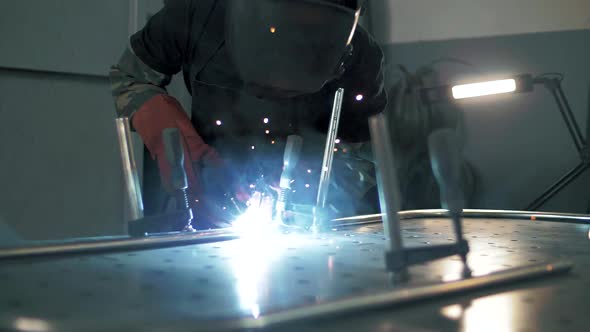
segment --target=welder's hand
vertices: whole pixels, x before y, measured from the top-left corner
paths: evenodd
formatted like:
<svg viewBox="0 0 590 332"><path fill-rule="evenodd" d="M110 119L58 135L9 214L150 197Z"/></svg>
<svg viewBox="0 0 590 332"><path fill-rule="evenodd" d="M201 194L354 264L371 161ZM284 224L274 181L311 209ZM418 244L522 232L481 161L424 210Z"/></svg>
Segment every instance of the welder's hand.
<svg viewBox="0 0 590 332"><path fill-rule="evenodd" d="M184 163L190 192L199 192L201 188L198 172L202 165L222 165L221 160L217 153L211 146L207 145L196 131L190 120L177 100L167 95L162 94L154 97L147 101L132 117L132 124L143 140L152 157L157 160L163 185L167 190L172 191L170 179L171 167L166 158L162 134L163 130L167 128L178 128L182 136L185 155Z"/></svg>

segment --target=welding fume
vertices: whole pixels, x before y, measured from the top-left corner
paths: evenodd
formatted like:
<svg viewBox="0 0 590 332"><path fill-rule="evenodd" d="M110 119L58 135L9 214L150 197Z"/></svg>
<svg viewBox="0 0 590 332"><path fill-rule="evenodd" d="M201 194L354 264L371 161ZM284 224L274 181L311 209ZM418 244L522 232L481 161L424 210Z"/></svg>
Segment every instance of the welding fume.
<svg viewBox="0 0 590 332"><path fill-rule="evenodd" d="M318 0L300 1L278 0L233 0L229 1L195 0L191 1L168 1L130 41L119 62L111 67L110 76L118 116L131 118L131 126L141 137L145 145L143 190L146 215L161 213L167 205L172 189L170 164L167 160L162 135L165 129L177 128L181 135L189 201L194 213L193 227L203 229L228 225L254 207L283 222L310 213L315 204L335 93L343 88L340 123L333 150L334 160L327 206L331 217L343 217L379 211L373 163L364 153L369 144L368 117L384 110L387 102L383 79L383 53L370 34L358 25L364 3L359 0ZM166 88L173 76L181 73L193 100L189 116L175 98L167 94Z"/></svg>

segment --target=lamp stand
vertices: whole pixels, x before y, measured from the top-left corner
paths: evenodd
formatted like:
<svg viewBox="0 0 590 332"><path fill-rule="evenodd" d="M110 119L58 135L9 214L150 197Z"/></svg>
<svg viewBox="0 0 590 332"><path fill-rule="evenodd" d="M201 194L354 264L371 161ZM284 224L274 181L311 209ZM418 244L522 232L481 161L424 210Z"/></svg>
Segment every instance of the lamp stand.
<svg viewBox="0 0 590 332"><path fill-rule="evenodd" d="M552 94L579 155L581 160L579 164L574 167L549 187L538 197L525 208L525 210L532 211L537 210L587 170L590 168L590 147L588 144L587 136L585 140L561 86L561 79L557 78L538 77L534 79L533 84L543 84L548 91ZM590 118L589 117L588 122L590 126ZM590 133L590 128L587 128L589 133ZM588 115L590 117L590 110Z"/></svg>

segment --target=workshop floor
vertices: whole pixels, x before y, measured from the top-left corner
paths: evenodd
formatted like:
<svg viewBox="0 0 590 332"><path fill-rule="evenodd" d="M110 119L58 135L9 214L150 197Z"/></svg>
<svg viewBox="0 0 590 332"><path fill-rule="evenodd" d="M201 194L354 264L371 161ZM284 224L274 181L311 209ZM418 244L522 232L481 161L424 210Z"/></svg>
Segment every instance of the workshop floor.
<svg viewBox="0 0 590 332"><path fill-rule="evenodd" d="M214 329L220 321L249 317L255 319L266 314L362 294L371 294L394 289L384 268L383 254L385 242L381 226L374 224L335 231L318 236L297 234L271 234L218 243L124 253L52 258L22 259L4 262L0 266L0 328L16 327L23 331L83 330L150 330L169 325L178 330ZM466 237L471 247L469 262L476 275L564 258L574 262L574 269L567 275L520 283L510 286L395 308L290 326L282 326L282 330L427 331L590 331L590 245L588 225L508 219L465 219ZM454 241L450 222L444 219L403 221L405 246L426 246ZM457 256L411 268L411 285L459 279L462 265Z"/></svg>

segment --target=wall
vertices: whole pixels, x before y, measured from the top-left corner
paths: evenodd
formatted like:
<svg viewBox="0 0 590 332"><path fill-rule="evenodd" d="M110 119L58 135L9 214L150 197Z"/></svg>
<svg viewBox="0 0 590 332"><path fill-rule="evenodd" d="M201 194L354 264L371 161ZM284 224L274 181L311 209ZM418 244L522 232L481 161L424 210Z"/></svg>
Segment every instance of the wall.
<svg viewBox="0 0 590 332"><path fill-rule="evenodd" d="M70 0L54 1L23 0L0 2L0 155L0 246L10 239L55 239L72 237L120 234L124 232L124 198L118 146L114 125L115 113L107 75L110 66L115 63L128 43L128 35L136 31L163 5L161 0L122 0L84 1ZM187 106L189 99L181 79L175 79L169 90ZM141 140L134 134L137 158L141 164L143 150Z"/></svg>
<svg viewBox="0 0 590 332"><path fill-rule="evenodd" d="M403 64L413 69L443 57L452 57L472 63L472 67L449 64L440 67L442 80L448 83L523 73L562 72L566 77L563 86L581 126L585 131L588 108L587 92L590 81L590 29L590 2L583 0L554 1L548 0L493 1L455 0L440 1L412 0L375 0L370 3L370 25L376 37L383 45L388 67L388 85L396 80L395 64ZM580 162L552 98L543 88L539 87L533 93L490 98L461 103L467 122L467 136L466 157L476 168L480 182L473 208L522 209L550 184ZM590 198L587 188L590 183L590 174L585 174L545 206L543 210L586 212ZM386 14L391 15L391 20L385 18Z"/></svg>
<svg viewBox="0 0 590 332"><path fill-rule="evenodd" d="M590 2L586 0L496 0L492 1L486 0L369 0L370 11L375 37L384 44L480 37L496 36L543 32L576 30L590 28Z"/></svg>
<svg viewBox="0 0 590 332"><path fill-rule="evenodd" d="M120 176L116 137L113 128L113 115L108 79L101 77L86 77L50 73L1 70L0 90L3 96L0 102L0 116L2 120L0 159L2 188L0 202L0 212L8 224L15 228L16 232L26 238L52 238L112 234L122 232Z"/></svg>
<svg viewBox="0 0 590 332"><path fill-rule="evenodd" d="M68 0L53 2L25 0L0 3L0 95L0 166L0 214L5 223L21 237L27 239L48 239L121 233L123 229L121 177L116 137L113 124L114 112L107 75L109 66L116 61L125 46L128 27L129 7L126 2L114 0L96 2Z"/></svg>

